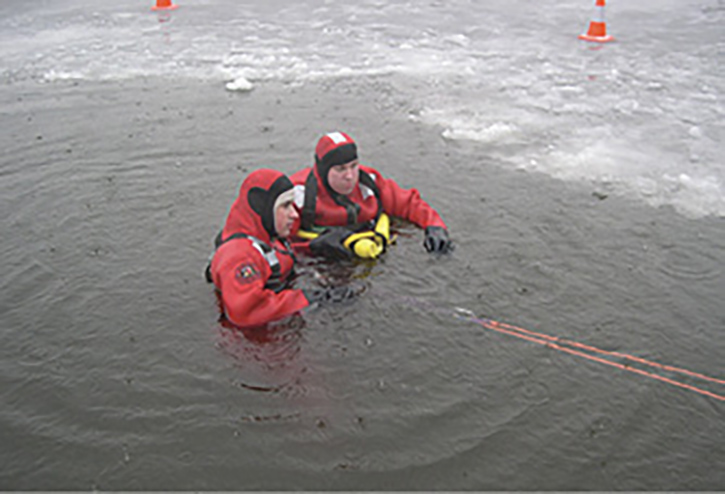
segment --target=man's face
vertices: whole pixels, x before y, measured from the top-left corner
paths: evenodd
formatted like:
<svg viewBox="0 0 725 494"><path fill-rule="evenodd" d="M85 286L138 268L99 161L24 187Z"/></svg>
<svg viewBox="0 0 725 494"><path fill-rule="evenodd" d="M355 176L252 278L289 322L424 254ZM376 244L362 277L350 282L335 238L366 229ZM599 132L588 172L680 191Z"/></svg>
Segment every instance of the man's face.
<svg viewBox="0 0 725 494"><path fill-rule="evenodd" d="M359 176L359 161L356 159L347 163L331 167L328 173L328 183L333 190L339 194L346 195L350 194L354 189L357 184Z"/></svg>
<svg viewBox="0 0 725 494"><path fill-rule="evenodd" d="M299 216L292 199L279 205L275 210L275 229L279 238L285 238L289 236L294 223Z"/></svg>

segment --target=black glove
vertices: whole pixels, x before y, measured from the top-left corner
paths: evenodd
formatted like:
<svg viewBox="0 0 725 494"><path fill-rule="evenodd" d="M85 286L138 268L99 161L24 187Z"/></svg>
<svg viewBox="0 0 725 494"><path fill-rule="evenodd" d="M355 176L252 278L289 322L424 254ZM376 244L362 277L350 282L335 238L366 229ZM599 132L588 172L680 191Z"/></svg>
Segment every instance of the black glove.
<svg viewBox="0 0 725 494"><path fill-rule="evenodd" d="M344 246L343 242L352 232L346 228L342 227L330 227L324 231L316 238L309 242L309 247L311 252L316 255L321 255L333 259L348 259L352 258L352 253Z"/></svg>
<svg viewBox="0 0 725 494"><path fill-rule="evenodd" d="M425 229L425 235L424 246L427 251L433 253L445 253L453 249L447 230L445 228L438 226L430 226Z"/></svg>
<svg viewBox="0 0 725 494"><path fill-rule="evenodd" d="M338 303L350 300L358 294L352 286L337 286L339 287L334 287L311 289L304 289L303 293L311 305L315 303Z"/></svg>

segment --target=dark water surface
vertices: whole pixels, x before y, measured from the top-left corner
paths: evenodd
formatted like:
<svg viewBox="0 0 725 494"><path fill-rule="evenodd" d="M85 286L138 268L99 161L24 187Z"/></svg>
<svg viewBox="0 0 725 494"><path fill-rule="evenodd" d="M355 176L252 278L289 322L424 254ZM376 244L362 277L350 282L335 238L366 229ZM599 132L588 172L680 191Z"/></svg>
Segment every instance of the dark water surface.
<svg viewBox="0 0 725 494"><path fill-rule="evenodd" d="M540 332L724 378L725 229L723 219L687 219L668 207L657 209L585 185L560 182L536 173L506 171L490 160L483 144L444 141L437 131L408 118L411 109L385 76L362 81L334 80L302 87L263 86L248 94L227 93L218 85L151 79L112 82L17 83L0 86L2 154L0 173L2 299L0 361L0 489L85 490L405 489L718 490L725 488L725 402L505 335L453 316L457 308ZM362 159L407 186L416 186L445 218L458 247L453 255L435 259L423 252L421 231L401 223L398 244L379 262L332 269L307 265L299 283L314 283L315 272L364 285L367 291L349 306L314 311L265 333L244 333L220 326L215 295L201 275L211 244L246 173L262 165L290 172L310 163L315 141L324 131L344 129L358 139ZM723 385L679 379L723 396Z"/></svg>

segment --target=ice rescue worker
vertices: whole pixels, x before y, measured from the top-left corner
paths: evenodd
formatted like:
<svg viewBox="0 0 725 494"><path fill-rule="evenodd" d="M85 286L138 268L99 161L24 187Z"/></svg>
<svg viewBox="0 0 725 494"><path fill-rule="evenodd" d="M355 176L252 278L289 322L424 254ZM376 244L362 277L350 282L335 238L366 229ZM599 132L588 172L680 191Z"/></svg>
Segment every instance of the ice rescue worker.
<svg viewBox="0 0 725 494"><path fill-rule="evenodd" d="M212 282L219 291L224 312L229 321L240 327L258 326L293 314L317 302L345 300L353 296L355 292L347 286L323 289L303 290L286 288L293 271L295 260L287 240L298 214L293 203L293 184L287 176L280 172L267 169L253 171L242 183L239 195L233 204L224 226L215 241L215 251L206 272L207 281Z"/></svg>
<svg viewBox="0 0 725 494"><path fill-rule="evenodd" d="M357 235L374 233L383 220L387 229L388 215L405 219L425 229L424 247L428 252L443 253L452 249L446 225L436 211L422 199L417 189L403 189L394 180L384 178L376 169L359 164L356 142L345 132L331 132L320 138L315 149L315 166L301 170L290 177L295 186L295 202L301 213L299 238L309 240L309 248L313 253L335 258L349 258L355 252L362 257L376 257L376 252L368 256L359 254L351 245L350 241ZM384 239L378 252L383 250L388 239Z"/></svg>

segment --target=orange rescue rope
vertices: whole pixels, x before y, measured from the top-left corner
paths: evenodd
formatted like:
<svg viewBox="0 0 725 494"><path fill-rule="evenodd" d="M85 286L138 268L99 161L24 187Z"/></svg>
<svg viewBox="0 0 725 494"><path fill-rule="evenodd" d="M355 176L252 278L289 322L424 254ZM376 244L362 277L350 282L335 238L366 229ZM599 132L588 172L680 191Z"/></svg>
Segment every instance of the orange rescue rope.
<svg viewBox="0 0 725 494"><path fill-rule="evenodd" d="M489 319L478 318L466 311L466 317L457 312L455 317L476 323L485 328L536 343L549 348L631 372L695 392L725 402L725 395L718 394L692 385L681 382L628 365L616 362L574 349L577 348L598 354L621 358L671 372L679 373L718 384L725 384L725 380L715 378L680 368L655 362L623 353L604 350L596 347L524 329L519 327Z"/></svg>

